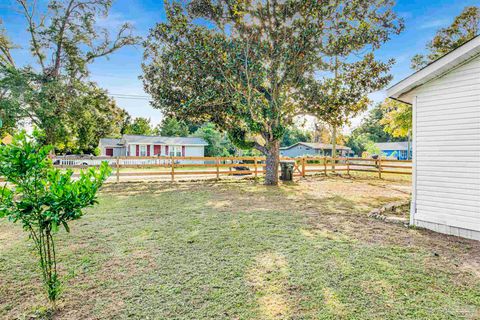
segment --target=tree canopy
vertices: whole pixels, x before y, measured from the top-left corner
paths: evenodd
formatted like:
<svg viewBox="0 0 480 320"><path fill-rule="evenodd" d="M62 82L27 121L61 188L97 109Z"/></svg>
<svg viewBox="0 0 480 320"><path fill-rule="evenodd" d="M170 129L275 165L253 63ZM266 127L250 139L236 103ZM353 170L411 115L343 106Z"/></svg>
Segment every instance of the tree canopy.
<svg viewBox="0 0 480 320"><path fill-rule="evenodd" d="M381 105L381 107L384 112L384 116L380 123L385 126L384 131L396 138L407 138L411 134L412 126L412 105L404 103L391 99L386 99Z"/></svg>
<svg viewBox="0 0 480 320"><path fill-rule="evenodd" d="M154 133L154 129L152 128L151 121L149 118L139 117L137 117L132 120L134 121L129 121L126 125L123 131L124 134L137 135L151 135Z"/></svg>
<svg viewBox="0 0 480 320"><path fill-rule="evenodd" d="M180 121L176 118L166 116L168 117L163 118L162 122L159 124L155 130L155 134L163 136L180 137L184 137L189 135L190 133L188 125L184 121Z"/></svg>
<svg viewBox="0 0 480 320"><path fill-rule="evenodd" d="M182 3L175 1L166 2L167 21L159 24L152 30L145 44L144 81L145 90L153 97L152 105L181 119L190 119L201 122L210 121L227 132L233 143L242 148L255 148L267 156L266 184L276 184L280 141L287 127L293 124L293 117L307 112L305 103L317 86L316 75L322 72L330 73L323 58L332 55L332 45L340 43L348 43L350 52L373 51L390 38L391 34L400 32L403 26L402 22L393 11L393 0L318 1L308 0L271 1L215 0L192 0ZM374 56L370 53L357 62L374 61ZM321 81L320 85L328 86L328 81ZM207 27L198 21L208 21Z"/></svg>
<svg viewBox="0 0 480 320"><path fill-rule="evenodd" d="M355 128L347 138L346 145L352 149L355 154L360 155L367 150L368 146L373 142L403 141L405 138L396 137L391 134L384 119L387 117L387 113L392 110L386 108L382 103L379 103L373 107L363 119L360 125Z"/></svg>
<svg viewBox="0 0 480 320"><path fill-rule="evenodd" d="M427 43L426 48L428 52L426 55L418 54L413 57L411 61L411 65L412 69L419 70L428 64L460 46L471 39L480 34L480 7L476 6L468 6L470 7L465 7L461 14L456 17L450 26L439 29L433 39Z"/></svg>
<svg viewBox="0 0 480 320"><path fill-rule="evenodd" d="M306 131L296 127L297 126L291 126L286 129L286 130L281 142L281 147L285 147L290 146L299 142L309 142L312 140L312 136L311 132Z"/></svg>
<svg viewBox="0 0 480 320"><path fill-rule="evenodd" d="M229 156L235 153L234 147L228 138L225 133L220 132L213 123L206 123L193 133L192 136L197 137L203 138L208 144L205 149L205 156L211 157L220 156Z"/></svg>

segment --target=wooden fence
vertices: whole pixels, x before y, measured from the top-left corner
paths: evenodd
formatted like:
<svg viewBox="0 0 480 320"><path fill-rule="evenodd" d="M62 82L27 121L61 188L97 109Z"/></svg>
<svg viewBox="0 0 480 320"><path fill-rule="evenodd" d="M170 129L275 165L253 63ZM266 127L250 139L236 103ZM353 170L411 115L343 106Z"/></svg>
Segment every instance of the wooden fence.
<svg viewBox="0 0 480 320"><path fill-rule="evenodd" d="M219 180L220 176L245 175L256 177L265 174L265 157L259 157L96 157L91 159L73 158L64 159L60 158L53 159L55 166L62 168L83 168L100 165L102 161L107 161L114 170L114 175L118 183L120 177L163 176L169 177L172 182L179 176L192 176L197 175L214 176ZM306 157L291 158L281 157L281 160L289 160L294 161L294 176L304 177L311 174L324 174L342 172L348 175L352 172L371 172L382 178L382 174L400 174L411 175L412 164L410 160L371 159L357 158ZM150 169L140 171L142 169Z"/></svg>

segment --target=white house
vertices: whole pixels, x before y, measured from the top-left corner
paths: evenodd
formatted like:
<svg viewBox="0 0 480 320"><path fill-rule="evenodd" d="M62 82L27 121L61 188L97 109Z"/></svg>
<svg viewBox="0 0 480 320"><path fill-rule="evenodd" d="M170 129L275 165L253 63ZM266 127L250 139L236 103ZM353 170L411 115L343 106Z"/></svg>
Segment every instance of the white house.
<svg viewBox="0 0 480 320"><path fill-rule="evenodd" d="M309 156L307 155L316 156L332 156L332 144L315 143L303 142L299 142L290 146L280 148L280 155L287 157L292 157ZM337 145L336 148L337 153L340 157L344 157L349 156L352 152L350 148L341 145Z"/></svg>
<svg viewBox="0 0 480 320"><path fill-rule="evenodd" d="M204 149L208 144L203 138L189 137L172 137L152 136L130 135L124 135L119 139L101 138L99 144L101 156L137 156L141 157L152 156L170 156L203 157L204 155Z"/></svg>
<svg viewBox="0 0 480 320"><path fill-rule="evenodd" d="M410 224L445 233L480 240L480 35L396 84L387 91L389 97L411 104L413 108L413 188Z"/></svg>

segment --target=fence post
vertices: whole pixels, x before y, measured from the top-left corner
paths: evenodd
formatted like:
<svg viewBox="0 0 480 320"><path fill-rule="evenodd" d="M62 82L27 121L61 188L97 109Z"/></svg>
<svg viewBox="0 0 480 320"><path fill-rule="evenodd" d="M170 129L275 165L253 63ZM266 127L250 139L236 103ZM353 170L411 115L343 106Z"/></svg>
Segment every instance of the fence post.
<svg viewBox="0 0 480 320"><path fill-rule="evenodd" d="M302 177L305 177L306 167L305 169L306 164L306 160L305 157L302 157L301 161L302 167L302 171L301 173Z"/></svg>
<svg viewBox="0 0 480 320"><path fill-rule="evenodd" d="M254 175L256 179L258 176L258 170L257 161L257 157L254 157Z"/></svg>
<svg viewBox="0 0 480 320"><path fill-rule="evenodd" d="M172 155L171 160L171 180L173 183L174 179L174 158Z"/></svg>
<svg viewBox="0 0 480 320"><path fill-rule="evenodd" d="M347 175L350 176L350 165L349 158L346 159L347 171Z"/></svg>
<svg viewBox="0 0 480 320"><path fill-rule="evenodd" d="M381 158L379 155L378 162L378 169L379 179L382 179L382 174L381 170L382 172L381 162Z"/></svg>
<svg viewBox="0 0 480 320"><path fill-rule="evenodd" d="M215 160L216 164L216 175L218 181L220 179L219 172L219 160L217 156Z"/></svg>
<svg viewBox="0 0 480 320"><path fill-rule="evenodd" d="M327 175L327 158L328 157L324 156L324 173L326 177Z"/></svg>
<svg viewBox="0 0 480 320"><path fill-rule="evenodd" d="M117 184L119 182L120 174L119 170L120 166L119 162L119 158L117 155L116 160L116 180Z"/></svg>

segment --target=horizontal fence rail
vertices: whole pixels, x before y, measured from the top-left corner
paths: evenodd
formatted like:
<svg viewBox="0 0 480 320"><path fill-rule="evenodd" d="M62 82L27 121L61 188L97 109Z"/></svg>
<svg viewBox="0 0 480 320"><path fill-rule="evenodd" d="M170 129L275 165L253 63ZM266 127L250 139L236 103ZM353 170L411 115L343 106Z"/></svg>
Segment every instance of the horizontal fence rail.
<svg viewBox="0 0 480 320"><path fill-rule="evenodd" d="M55 166L61 168L78 168L97 167L105 160L114 170L117 183L122 177L143 176L169 176L173 182L177 176L191 176L195 175L214 176L218 179L222 176L250 176L257 177L265 173L265 157L175 157L160 156L156 157L89 157L85 158L75 157L57 157L52 159ZM300 157L294 158L280 157L280 161L285 160L294 161L294 176L304 177L311 174L345 173L349 176L351 172L368 172L377 174L380 179L383 174L397 174L412 175L412 162L408 160L377 159L333 157ZM124 171L131 168L130 172Z"/></svg>

